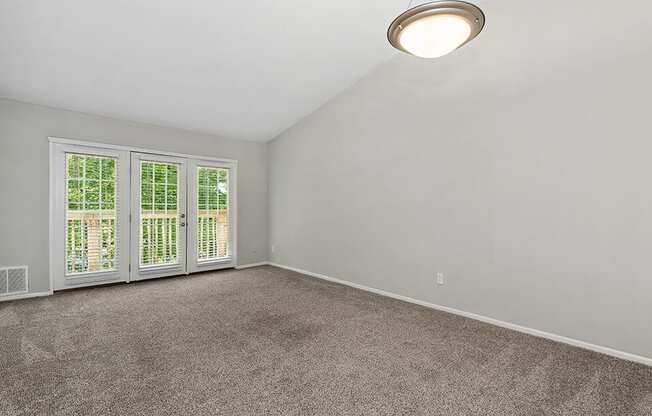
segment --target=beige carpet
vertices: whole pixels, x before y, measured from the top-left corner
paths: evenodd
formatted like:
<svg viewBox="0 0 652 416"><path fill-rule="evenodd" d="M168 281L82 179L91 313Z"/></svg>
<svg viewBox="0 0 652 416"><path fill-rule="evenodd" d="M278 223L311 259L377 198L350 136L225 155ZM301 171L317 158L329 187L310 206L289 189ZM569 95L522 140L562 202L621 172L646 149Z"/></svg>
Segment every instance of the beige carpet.
<svg viewBox="0 0 652 416"><path fill-rule="evenodd" d="M532 415L652 415L652 369L459 317L332 284L270 266L240 271L228 271L61 293L49 298L0 303L0 415Z"/></svg>

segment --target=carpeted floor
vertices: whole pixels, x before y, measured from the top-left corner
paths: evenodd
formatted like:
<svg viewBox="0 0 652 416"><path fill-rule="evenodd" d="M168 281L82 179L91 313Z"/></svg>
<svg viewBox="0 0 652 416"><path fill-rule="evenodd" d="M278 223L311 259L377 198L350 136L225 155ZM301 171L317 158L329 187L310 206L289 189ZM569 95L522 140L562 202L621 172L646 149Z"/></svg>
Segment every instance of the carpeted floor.
<svg viewBox="0 0 652 416"><path fill-rule="evenodd" d="M240 271L227 271L107 287L70 291L46 298L0 303L0 415L496 415L652 415L652 369L455 316L306 277L268 266Z"/></svg>

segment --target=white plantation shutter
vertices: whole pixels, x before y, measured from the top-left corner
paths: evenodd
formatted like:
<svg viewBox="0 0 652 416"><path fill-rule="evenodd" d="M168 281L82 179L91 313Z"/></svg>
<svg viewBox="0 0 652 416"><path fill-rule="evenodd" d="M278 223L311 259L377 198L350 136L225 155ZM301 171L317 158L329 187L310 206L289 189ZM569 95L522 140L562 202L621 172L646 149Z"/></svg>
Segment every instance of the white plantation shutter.
<svg viewBox="0 0 652 416"><path fill-rule="evenodd" d="M231 226L230 222L231 214L230 175L229 169L219 167L197 166L197 248L197 261L202 262L212 261L227 258L231 255Z"/></svg>
<svg viewBox="0 0 652 416"><path fill-rule="evenodd" d="M118 189L119 181L119 158L79 153L65 153L65 226L65 275L70 276L77 274L113 271L118 270L120 259L120 201Z"/></svg>
<svg viewBox="0 0 652 416"><path fill-rule="evenodd" d="M172 163L145 161L140 161L140 215L141 221L139 233L140 255L140 267L167 265L178 263L179 239L179 191L179 184L180 172L179 165Z"/></svg>

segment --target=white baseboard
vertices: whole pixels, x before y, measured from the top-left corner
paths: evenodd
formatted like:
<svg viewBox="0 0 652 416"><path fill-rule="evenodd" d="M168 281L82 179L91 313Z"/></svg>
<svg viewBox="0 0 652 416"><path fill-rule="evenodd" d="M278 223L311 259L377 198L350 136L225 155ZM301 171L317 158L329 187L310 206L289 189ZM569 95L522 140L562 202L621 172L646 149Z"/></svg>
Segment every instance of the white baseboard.
<svg viewBox="0 0 652 416"><path fill-rule="evenodd" d="M477 314L439 305L378 289L316 273L305 270L276 263L268 262L269 265L300 273L320 279L344 285L388 297L419 305L433 309L469 318L519 332L589 350L622 359L634 362L652 367L652 358L645 357L597 345L567 337L503 321Z"/></svg>
<svg viewBox="0 0 652 416"><path fill-rule="evenodd" d="M23 299L39 297L49 296L53 294L53 292L49 291L45 291L47 292L36 292L13 295L4 296L0 297L0 302L7 301Z"/></svg>
<svg viewBox="0 0 652 416"><path fill-rule="evenodd" d="M241 265L236 266L235 269L238 270L244 269L261 266L266 265L270 264L269 263L268 261L264 261L260 262Z"/></svg>

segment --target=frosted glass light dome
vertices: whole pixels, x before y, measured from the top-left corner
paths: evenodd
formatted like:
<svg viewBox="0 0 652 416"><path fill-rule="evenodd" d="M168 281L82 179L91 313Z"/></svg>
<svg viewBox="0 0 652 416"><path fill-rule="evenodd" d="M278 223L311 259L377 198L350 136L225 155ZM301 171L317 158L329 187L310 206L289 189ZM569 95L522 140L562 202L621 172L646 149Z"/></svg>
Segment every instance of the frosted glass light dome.
<svg viewBox="0 0 652 416"><path fill-rule="evenodd" d="M394 47L404 52L423 58L437 58L450 53L467 43L479 34L484 26L485 19L482 11L472 4L459 1L437 1L417 6L406 11L393 21L388 30L388 39Z"/></svg>

